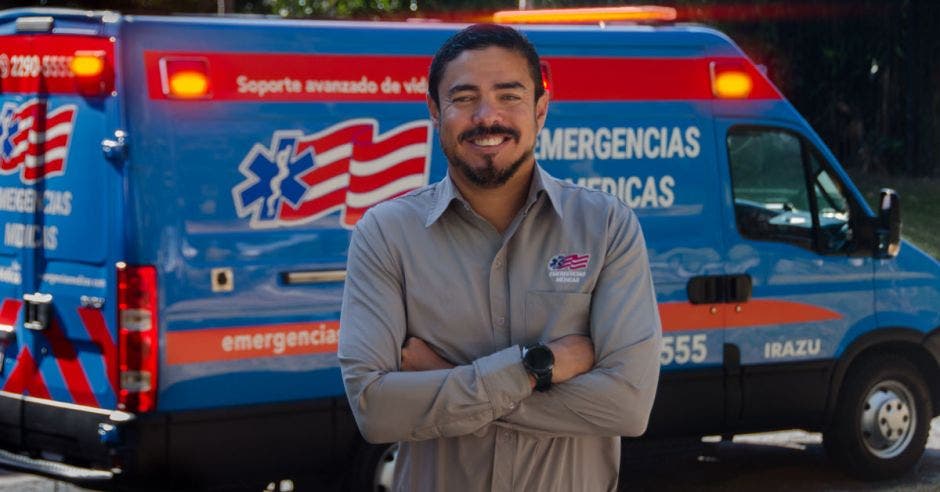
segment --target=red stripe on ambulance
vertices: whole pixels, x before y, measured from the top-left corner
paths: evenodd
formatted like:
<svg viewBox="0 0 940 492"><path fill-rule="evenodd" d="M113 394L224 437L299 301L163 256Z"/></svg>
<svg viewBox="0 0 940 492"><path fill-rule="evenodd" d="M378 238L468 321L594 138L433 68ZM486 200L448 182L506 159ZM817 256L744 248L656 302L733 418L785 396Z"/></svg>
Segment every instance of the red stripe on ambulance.
<svg viewBox="0 0 940 492"><path fill-rule="evenodd" d="M23 347L17 355L16 360L17 362L2 388L2 390L14 393L23 394L28 384L35 374L36 370L36 366L31 356L27 347Z"/></svg>
<svg viewBox="0 0 940 492"><path fill-rule="evenodd" d="M44 332L52 348L53 355L65 381L67 388L74 403L90 406L98 407L99 403L92 390L86 373L78 358L76 351L65 336L58 322L53 321Z"/></svg>
<svg viewBox="0 0 940 492"><path fill-rule="evenodd" d="M658 304L663 332L721 329L744 328L801 323L808 323L842 319L842 314L810 304L789 301L758 299L753 299L744 303L736 304L706 304L696 305L685 302L667 302Z"/></svg>
<svg viewBox="0 0 940 492"><path fill-rule="evenodd" d="M51 397L49 390L41 373L38 369L38 364L32 357L29 351L24 347L23 353L25 360L19 361L20 363L32 368L32 371L29 378L27 386L27 393L31 396L44 399L50 399Z"/></svg>
<svg viewBox="0 0 940 492"><path fill-rule="evenodd" d="M50 399L50 394L42 376L39 372L37 363L33 358L28 348L24 346L17 356L17 363L4 385L2 389L9 392L31 396L46 399Z"/></svg>
<svg viewBox="0 0 940 492"><path fill-rule="evenodd" d="M335 353L337 349L339 326L339 321L327 321L323 322L291 323L269 325L226 328L214 328L169 332L166 336L166 359L168 364L181 364L224 361L268 357L289 356L325 353Z"/></svg>
<svg viewBox="0 0 940 492"><path fill-rule="evenodd" d="M0 307L0 325L7 327L11 327L15 325L19 311L22 305L22 301L11 299L5 299Z"/></svg>
<svg viewBox="0 0 940 492"><path fill-rule="evenodd" d="M117 361L117 348L114 340L107 328L103 315L99 309L82 307L77 310L91 339L101 349L106 373L106 377L115 393L118 391L116 378L118 370Z"/></svg>
<svg viewBox="0 0 940 492"><path fill-rule="evenodd" d="M427 56L306 54L160 52L148 51L145 55L149 98L166 99L160 67L160 59L186 58L201 59L207 61L211 92L207 98L192 101L230 100L243 101L381 101L424 102L427 89L427 74L431 59ZM676 58L577 57L544 57L552 75L551 98L556 101L607 101L713 100L711 65L731 63L749 75L753 85L745 100L782 99L780 92L750 61L741 57Z"/></svg>

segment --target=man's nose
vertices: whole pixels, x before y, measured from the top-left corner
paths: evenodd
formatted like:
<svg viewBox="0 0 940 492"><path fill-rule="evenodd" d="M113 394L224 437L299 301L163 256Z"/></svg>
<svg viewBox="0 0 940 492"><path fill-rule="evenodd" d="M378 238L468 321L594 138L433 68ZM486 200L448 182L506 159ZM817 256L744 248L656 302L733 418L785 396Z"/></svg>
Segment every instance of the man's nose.
<svg viewBox="0 0 940 492"><path fill-rule="evenodd" d="M474 123L478 125L491 126L496 123L502 122L503 116L501 109L496 102L486 98L482 98L475 109L474 116Z"/></svg>

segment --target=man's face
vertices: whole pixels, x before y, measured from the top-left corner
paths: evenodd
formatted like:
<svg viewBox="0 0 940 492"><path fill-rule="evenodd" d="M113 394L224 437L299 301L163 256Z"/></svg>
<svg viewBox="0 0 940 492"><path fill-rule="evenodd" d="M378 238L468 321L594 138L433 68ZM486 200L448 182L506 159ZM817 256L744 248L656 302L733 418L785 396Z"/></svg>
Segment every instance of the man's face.
<svg viewBox="0 0 940 492"><path fill-rule="evenodd" d="M533 151L536 137L546 118L548 96L544 95L536 102L534 95L534 85L525 57L517 52L498 47L488 47L484 49L464 51L446 66L439 87L440 107L429 99L431 117L438 129L442 149L449 162L471 183L482 188L495 188L504 184L521 168L534 166Z"/></svg>

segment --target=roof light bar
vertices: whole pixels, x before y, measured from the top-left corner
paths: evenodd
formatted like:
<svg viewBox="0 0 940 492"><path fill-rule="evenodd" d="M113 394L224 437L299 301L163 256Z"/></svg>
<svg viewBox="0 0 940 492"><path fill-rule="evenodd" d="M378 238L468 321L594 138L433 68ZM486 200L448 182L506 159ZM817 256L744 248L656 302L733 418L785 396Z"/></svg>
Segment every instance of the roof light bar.
<svg viewBox="0 0 940 492"><path fill-rule="evenodd" d="M493 22L507 24L539 24L562 23L591 23L615 21L631 21L638 22L661 21L667 22L676 20L677 14L676 8L656 6L627 6L619 7L580 8L564 9L522 10L496 12L493 16Z"/></svg>

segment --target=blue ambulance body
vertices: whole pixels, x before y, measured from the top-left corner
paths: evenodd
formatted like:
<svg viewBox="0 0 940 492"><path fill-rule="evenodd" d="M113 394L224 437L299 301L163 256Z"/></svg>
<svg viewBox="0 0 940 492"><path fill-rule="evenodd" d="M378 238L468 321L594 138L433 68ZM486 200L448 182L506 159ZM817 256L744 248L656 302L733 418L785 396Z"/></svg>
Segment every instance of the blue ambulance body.
<svg viewBox="0 0 940 492"><path fill-rule="evenodd" d="M351 230L367 207L443 178L447 168L424 104L430 56L460 25L137 16L45 9L0 11L0 218L5 226L0 251L0 442L2 463L74 478L156 477L173 486L227 483L351 470L371 476L378 450L361 442L345 401L335 351L347 248ZM922 453L930 419L939 411L940 264L900 238L897 196L887 191L873 212L813 129L729 38L704 26L668 25L524 26L543 58L543 75L553 101L534 153L542 166L557 177L615 194L637 211L645 232L663 323L662 379L648 434L653 437L722 434L798 427L823 431L834 458L863 475L881 478L906 471Z"/></svg>

